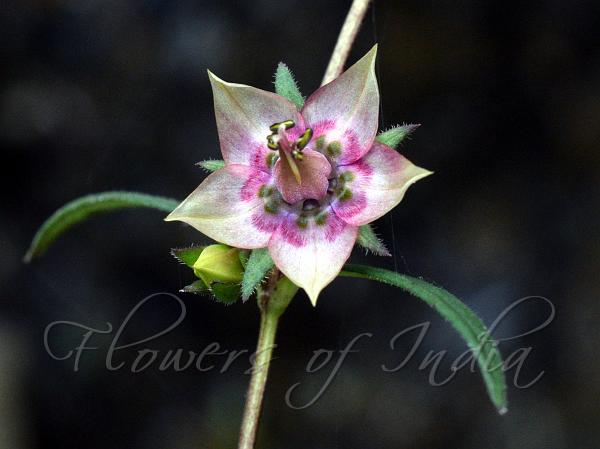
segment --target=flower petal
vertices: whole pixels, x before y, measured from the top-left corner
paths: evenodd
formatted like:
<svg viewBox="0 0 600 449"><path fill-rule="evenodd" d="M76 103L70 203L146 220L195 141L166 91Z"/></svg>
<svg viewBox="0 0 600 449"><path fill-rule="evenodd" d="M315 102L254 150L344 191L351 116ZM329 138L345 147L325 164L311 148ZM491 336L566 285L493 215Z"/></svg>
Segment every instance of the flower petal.
<svg viewBox="0 0 600 449"><path fill-rule="evenodd" d="M382 216L396 206L402 199L408 187L418 180L433 173L414 165L396 151L385 145L376 142L370 151L364 158L353 164L338 167L339 183L332 206L338 216L346 222L352 225L359 226L373 221Z"/></svg>
<svg viewBox="0 0 600 449"><path fill-rule="evenodd" d="M379 92L374 70L377 46L374 46L366 55L336 79L315 91L308 99L302 111L307 126L313 128L314 139L324 136L324 147L334 143L333 147L328 152L337 159L338 164L346 164L354 162L368 152L375 137L378 127L379 99Z"/></svg>
<svg viewBox="0 0 600 449"><path fill-rule="evenodd" d="M357 237L358 228L347 224L341 220L329 209L315 217L311 217L304 221L291 214L283 221L281 225L273 235L269 243L269 252L277 267L294 283L305 290L314 306L320 291L336 277L350 254Z"/></svg>
<svg viewBox="0 0 600 449"><path fill-rule="evenodd" d="M293 120L296 124L295 128L301 133L304 129L303 119L294 104L277 94L245 85L225 82L217 77L209 71L209 76L213 91L215 112L220 143L223 159L229 164L239 164L252 166L265 170L269 167L267 159L272 153L266 146L267 137L270 133L269 127L273 124L287 120Z"/></svg>
<svg viewBox="0 0 600 449"><path fill-rule="evenodd" d="M248 249L266 247L271 236L282 220L278 212L277 198L272 198L273 193L264 194L271 180L270 174L242 165L229 165L208 176L165 220L170 221L178 220L187 223L214 240L235 247Z"/></svg>
<svg viewBox="0 0 600 449"><path fill-rule="evenodd" d="M274 167L275 184L285 200L287 202L291 204L307 199L312 199L321 200L326 196L329 182L328 177L331 172L331 165L325 156L318 152L307 149L302 152L303 159L299 161L286 154L278 159ZM290 162L296 164L299 172L300 183L299 184L290 166Z"/></svg>

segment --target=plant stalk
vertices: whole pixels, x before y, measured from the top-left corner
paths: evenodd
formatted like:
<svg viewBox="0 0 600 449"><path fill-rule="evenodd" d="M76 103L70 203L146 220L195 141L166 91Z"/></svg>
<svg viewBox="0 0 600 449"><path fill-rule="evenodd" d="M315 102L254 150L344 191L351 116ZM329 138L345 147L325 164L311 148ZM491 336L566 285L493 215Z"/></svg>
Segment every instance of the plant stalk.
<svg viewBox="0 0 600 449"><path fill-rule="evenodd" d="M323 79L321 85L327 84L339 76L342 72L346 61L368 7L370 0L354 0L351 6L340 33L335 47Z"/></svg>
<svg viewBox="0 0 600 449"><path fill-rule="evenodd" d="M275 346L275 338L279 319L296 293L298 288L275 268L269 278L265 287L258 292L258 304L260 311L260 328L253 370L247 394L245 407L240 434L238 449L254 449L266 383L273 350Z"/></svg>

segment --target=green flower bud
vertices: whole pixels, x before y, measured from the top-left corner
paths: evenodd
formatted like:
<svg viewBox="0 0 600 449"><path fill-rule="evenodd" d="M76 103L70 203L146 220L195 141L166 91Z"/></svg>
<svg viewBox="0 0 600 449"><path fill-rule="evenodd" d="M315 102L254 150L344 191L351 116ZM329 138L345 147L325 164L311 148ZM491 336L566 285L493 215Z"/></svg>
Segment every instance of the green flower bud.
<svg viewBox="0 0 600 449"><path fill-rule="evenodd" d="M198 277L208 286L215 282L224 283L237 283L242 281L244 271L241 263L239 254L240 250L221 244L215 244L206 247L193 265L194 273Z"/></svg>

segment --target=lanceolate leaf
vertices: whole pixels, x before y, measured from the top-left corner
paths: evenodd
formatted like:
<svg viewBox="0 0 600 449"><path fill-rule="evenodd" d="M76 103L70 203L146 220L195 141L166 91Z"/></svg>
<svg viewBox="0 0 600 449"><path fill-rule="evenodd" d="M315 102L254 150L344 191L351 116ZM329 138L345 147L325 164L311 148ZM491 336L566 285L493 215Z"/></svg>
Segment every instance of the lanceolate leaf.
<svg viewBox="0 0 600 449"><path fill-rule="evenodd" d="M197 165L210 172L213 172L225 167L225 162L222 160L206 160L204 161L199 162L195 165Z"/></svg>
<svg viewBox="0 0 600 449"><path fill-rule="evenodd" d="M244 275L242 282L242 300L245 301L250 297L256 288L264 278L268 271L273 268L274 264L266 247L261 249L256 249L252 251L246 265Z"/></svg>
<svg viewBox="0 0 600 449"><path fill-rule="evenodd" d="M409 124L405 125L401 125L393 127L388 130L381 133L376 136L377 141L393 148L396 149L400 143L420 126L419 124Z"/></svg>
<svg viewBox="0 0 600 449"><path fill-rule="evenodd" d="M489 335L489 332L477 315L456 297L445 290L419 279L375 267L347 264L339 275L350 277L369 279L389 284L400 288L423 300L449 321L463 338L471 349L478 362L489 396L500 414L504 414L507 410L506 385L505 376L502 367L503 363L500 353Z"/></svg>
<svg viewBox="0 0 600 449"><path fill-rule="evenodd" d="M281 62L278 65L275 76L275 90L278 95L282 96L295 104L299 111L304 106L304 99L297 85L292 73L285 63Z"/></svg>
<svg viewBox="0 0 600 449"><path fill-rule="evenodd" d="M118 191L112 191L88 195L68 203L53 214L44 222L34 237L30 247L24 258L24 262L29 262L34 258L42 255L55 240L68 229L94 215L127 208L150 208L169 213L180 203L175 200L163 197L132 192Z"/></svg>
<svg viewBox="0 0 600 449"><path fill-rule="evenodd" d="M373 254L381 256L392 256L382 241L378 238L370 224L366 224L359 227L359 232L358 236L357 243L368 251L371 251Z"/></svg>

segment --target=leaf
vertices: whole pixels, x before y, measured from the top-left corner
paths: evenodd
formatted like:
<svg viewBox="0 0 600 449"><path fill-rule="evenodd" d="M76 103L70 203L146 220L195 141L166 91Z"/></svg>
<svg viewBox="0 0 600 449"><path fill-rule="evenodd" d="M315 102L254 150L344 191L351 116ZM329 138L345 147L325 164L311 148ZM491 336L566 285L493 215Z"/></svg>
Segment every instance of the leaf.
<svg viewBox="0 0 600 449"><path fill-rule="evenodd" d="M408 136L414 132L421 124L407 124L393 127L392 128L377 135L376 138L377 141L393 148L396 149L401 142Z"/></svg>
<svg viewBox="0 0 600 449"><path fill-rule="evenodd" d="M184 264L191 268L193 268L194 263L196 262L201 253L206 247L204 246L191 246L193 247L181 248L175 248L171 250L171 254L177 259Z"/></svg>
<svg viewBox="0 0 600 449"><path fill-rule="evenodd" d="M197 165L209 172L213 172L223 168L225 167L225 161L221 160L207 160L199 162L195 165Z"/></svg>
<svg viewBox="0 0 600 449"><path fill-rule="evenodd" d="M452 294L423 280L383 269L367 266L347 264L339 275L343 276L375 280L387 284L398 287L423 300L449 321L455 329L467 343L477 360L490 398L500 414L504 414L507 410L506 383L501 355L495 344L490 338L488 330L476 314Z"/></svg>
<svg viewBox="0 0 600 449"><path fill-rule="evenodd" d="M264 278L268 271L273 268L274 263L270 256L267 248L261 248L252 251L246 265L241 289L243 302L244 301L248 300L256 288Z"/></svg>
<svg viewBox="0 0 600 449"><path fill-rule="evenodd" d="M365 249L372 252L373 254L381 256L392 256L388 250L383 242L378 238L373 229L371 225L367 224L359 227L359 232L357 240L357 243Z"/></svg>
<svg viewBox="0 0 600 449"><path fill-rule="evenodd" d="M282 61L278 65L275 76L275 89L276 93L294 103L299 111L304 106L304 99L299 89L291 71Z"/></svg>
<svg viewBox="0 0 600 449"><path fill-rule="evenodd" d="M165 212L170 212L180 203L173 199L134 192L118 191L110 191L102 193L88 195L70 202L55 212L44 222L35 235L29 249L24 257L26 263L43 254L56 239L70 228L94 215L127 208L138 208L142 207L155 209Z"/></svg>

